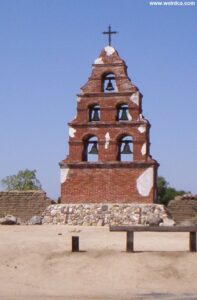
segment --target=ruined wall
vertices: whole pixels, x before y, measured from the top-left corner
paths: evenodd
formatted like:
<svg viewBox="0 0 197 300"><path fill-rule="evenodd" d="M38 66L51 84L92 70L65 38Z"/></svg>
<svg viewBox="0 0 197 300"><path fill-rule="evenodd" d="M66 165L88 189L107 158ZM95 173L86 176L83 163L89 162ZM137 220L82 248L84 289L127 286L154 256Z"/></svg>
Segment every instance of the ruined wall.
<svg viewBox="0 0 197 300"><path fill-rule="evenodd" d="M173 200L170 201L168 205L168 209L173 218L177 224L184 223L189 223L197 225L197 195L193 195L189 194L189 195L178 196Z"/></svg>
<svg viewBox="0 0 197 300"><path fill-rule="evenodd" d="M13 215L21 219L22 222L29 220L32 216L37 215L41 215L44 210L50 203L51 202L46 200L46 193L42 191L11 191L7 192L0 192L0 217L2 217L9 214Z"/></svg>

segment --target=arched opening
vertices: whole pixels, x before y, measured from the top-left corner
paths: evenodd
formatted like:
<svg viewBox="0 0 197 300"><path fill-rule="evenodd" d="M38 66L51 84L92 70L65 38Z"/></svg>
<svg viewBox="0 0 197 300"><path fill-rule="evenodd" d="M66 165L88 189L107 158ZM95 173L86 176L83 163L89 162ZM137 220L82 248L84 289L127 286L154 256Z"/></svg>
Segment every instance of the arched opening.
<svg viewBox="0 0 197 300"><path fill-rule="evenodd" d="M126 104L120 104L122 105L118 105L117 110L117 121L128 121L129 119L129 114L128 105Z"/></svg>
<svg viewBox="0 0 197 300"><path fill-rule="evenodd" d="M84 140L84 148L83 157L83 161L93 162L98 161L98 141L97 137L93 136L94 137L89 137L88 139Z"/></svg>
<svg viewBox="0 0 197 300"><path fill-rule="evenodd" d="M100 121L100 106L98 105L93 105L89 107L89 121L92 122L96 121Z"/></svg>
<svg viewBox="0 0 197 300"><path fill-rule="evenodd" d="M133 161L133 141L131 136L124 136L120 138L118 142L118 157L119 161L124 161L126 162Z"/></svg>
<svg viewBox="0 0 197 300"><path fill-rule="evenodd" d="M117 87L116 83L115 76L113 73L109 73L105 75L104 74L102 81L102 91L105 93L110 93L115 92L117 91Z"/></svg>

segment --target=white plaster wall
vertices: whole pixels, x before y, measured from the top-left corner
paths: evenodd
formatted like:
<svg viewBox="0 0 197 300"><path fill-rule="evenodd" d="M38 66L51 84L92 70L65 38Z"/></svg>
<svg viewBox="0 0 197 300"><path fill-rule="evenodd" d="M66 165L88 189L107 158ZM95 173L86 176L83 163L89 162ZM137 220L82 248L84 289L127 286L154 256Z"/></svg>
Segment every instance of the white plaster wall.
<svg viewBox="0 0 197 300"><path fill-rule="evenodd" d="M78 96L77 98L77 102L80 102L81 101L81 97Z"/></svg>
<svg viewBox="0 0 197 300"><path fill-rule="evenodd" d="M105 51L108 56L112 55L115 51L115 49L113 47L109 46L108 46L104 48Z"/></svg>
<svg viewBox="0 0 197 300"><path fill-rule="evenodd" d="M141 125L138 127L138 130L140 133L144 133L146 130L146 126L145 125Z"/></svg>
<svg viewBox="0 0 197 300"><path fill-rule="evenodd" d="M105 149L108 149L110 140L110 135L108 131L105 135Z"/></svg>
<svg viewBox="0 0 197 300"><path fill-rule="evenodd" d="M141 150L141 154L144 156L145 155L147 150L146 144L145 142L142 146Z"/></svg>
<svg viewBox="0 0 197 300"><path fill-rule="evenodd" d="M131 121L132 119L132 117L128 111L128 120Z"/></svg>
<svg viewBox="0 0 197 300"><path fill-rule="evenodd" d="M137 187L137 189L140 195L145 197L149 195L151 190L153 186L153 169L154 168L150 167L142 173L138 178L136 183Z"/></svg>
<svg viewBox="0 0 197 300"><path fill-rule="evenodd" d="M132 94L130 98L130 100L134 103L139 106L139 92L135 92L137 93Z"/></svg>
<svg viewBox="0 0 197 300"><path fill-rule="evenodd" d="M77 130L72 127L69 127L69 137L73 138L75 135L76 131Z"/></svg>
<svg viewBox="0 0 197 300"><path fill-rule="evenodd" d="M69 168L61 168L60 171L60 180L61 184L65 182L68 176L69 170Z"/></svg>
<svg viewBox="0 0 197 300"><path fill-rule="evenodd" d="M94 62L94 64L103 64L104 63L102 59L102 57L97 58Z"/></svg>

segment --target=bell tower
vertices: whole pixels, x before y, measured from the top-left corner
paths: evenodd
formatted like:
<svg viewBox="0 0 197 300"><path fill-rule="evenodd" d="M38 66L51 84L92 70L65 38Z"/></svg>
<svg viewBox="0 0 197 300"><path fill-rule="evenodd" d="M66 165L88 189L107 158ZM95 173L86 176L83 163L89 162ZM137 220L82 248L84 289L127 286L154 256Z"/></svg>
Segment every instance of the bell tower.
<svg viewBox="0 0 197 300"><path fill-rule="evenodd" d="M60 163L61 175L61 202L64 203L138 203L150 203L156 201L157 181L157 173L158 163L150 155L150 143L149 138L150 122L146 120L142 114L142 95L136 86L132 83L127 74L127 67L124 61L120 57L118 53L111 45L111 34L116 33L111 31L111 26L108 32L110 38L109 45L104 48L92 66L92 72L86 84L81 88L80 92L77 96L77 117L68 123L69 127L69 155Z"/></svg>

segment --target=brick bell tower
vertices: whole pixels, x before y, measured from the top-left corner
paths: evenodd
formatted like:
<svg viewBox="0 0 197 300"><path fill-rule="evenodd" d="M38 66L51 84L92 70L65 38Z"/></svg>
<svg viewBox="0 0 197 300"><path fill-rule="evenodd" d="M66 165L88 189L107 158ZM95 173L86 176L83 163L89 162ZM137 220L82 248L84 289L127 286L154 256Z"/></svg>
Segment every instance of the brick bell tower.
<svg viewBox="0 0 197 300"><path fill-rule="evenodd" d="M109 26L109 45L103 49L98 57L92 66L92 72L86 84L81 88L80 92L77 96L77 115L75 119L68 123L69 127L69 155L60 163L61 173L61 203L99 203L103 202L112 203L151 203L156 201L157 193L157 188L156 184L158 163L150 155L150 144L149 137L150 123L142 116L142 95L136 86L132 83L127 74L127 67L124 61L120 57L118 53L111 45L111 29Z"/></svg>

